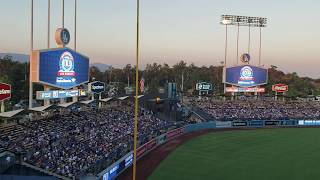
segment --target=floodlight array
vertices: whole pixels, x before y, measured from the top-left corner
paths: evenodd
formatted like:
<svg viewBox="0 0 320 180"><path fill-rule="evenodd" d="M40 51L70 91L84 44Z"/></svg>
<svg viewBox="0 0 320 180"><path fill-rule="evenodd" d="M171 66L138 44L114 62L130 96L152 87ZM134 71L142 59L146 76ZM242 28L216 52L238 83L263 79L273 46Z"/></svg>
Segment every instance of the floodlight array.
<svg viewBox="0 0 320 180"><path fill-rule="evenodd" d="M266 27L267 23L267 18L259 17L240 16L236 15L223 15L222 14L220 23L224 25L234 25L243 26L260 27Z"/></svg>

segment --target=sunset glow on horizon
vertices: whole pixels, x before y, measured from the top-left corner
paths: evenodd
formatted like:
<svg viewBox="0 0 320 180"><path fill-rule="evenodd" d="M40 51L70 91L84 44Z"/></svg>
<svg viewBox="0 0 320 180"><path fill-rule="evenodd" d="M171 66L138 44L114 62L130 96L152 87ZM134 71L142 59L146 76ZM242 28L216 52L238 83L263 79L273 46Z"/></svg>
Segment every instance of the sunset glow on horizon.
<svg viewBox="0 0 320 180"><path fill-rule="evenodd" d="M268 18L268 26L262 30L262 63L267 67L275 65L285 72L296 72L300 75L316 78L320 78L318 67L320 63L320 25L314 21L320 20L319 1L306 0L286 1L266 0L262 1L246 0L242 1L230 0L223 1L211 0L141 0L141 33L141 66L144 67L148 63L167 63L171 66L181 60L198 65L219 65L224 59L225 33L225 27L219 24L221 14L231 14L249 16L259 16ZM77 50L91 58L91 63L98 62L118 67L135 63L135 1L129 0L78 0L77 35ZM29 54L30 34L30 0L2 0L2 10L0 16L1 31L0 36L1 43L0 48L0 53L14 53ZM34 23L35 43L35 49L45 49L47 42L47 0L34 0L35 6ZM61 0L51 0L51 47L56 47L54 40L54 31L61 26ZM74 32L74 0L65 0L65 26L71 32L71 41L68 47L73 48ZM227 64L233 66L236 62L236 34L237 28L229 26L229 31ZM251 28L251 54L253 66L258 64L259 41L259 28ZM248 36L248 27L240 27L239 55L247 52Z"/></svg>

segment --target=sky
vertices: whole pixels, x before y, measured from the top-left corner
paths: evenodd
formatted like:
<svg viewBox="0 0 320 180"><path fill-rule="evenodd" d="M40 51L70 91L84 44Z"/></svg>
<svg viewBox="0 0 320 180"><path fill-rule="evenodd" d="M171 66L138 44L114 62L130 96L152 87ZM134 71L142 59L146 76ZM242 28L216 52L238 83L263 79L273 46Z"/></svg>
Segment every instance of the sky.
<svg viewBox="0 0 320 180"><path fill-rule="evenodd" d="M313 0L185 0L140 0L140 43L141 65L142 69L148 63L167 63L171 66L181 60L200 66L205 65L219 65L224 59L225 35L225 27L219 24L221 14L267 17L268 21L267 27L262 29L262 63L266 66L275 65L285 72L296 72L300 75L316 78L320 78L320 72L317 68L320 64L320 15L320 1ZM77 51L90 57L91 63L99 62L117 67L123 67L126 63L135 64L136 0L77 0L78 5L77 28ZM0 53L17 53L30 54L30 0L0 0L1 5L0 18ZM47 49L47 0L34 0L34 49ZM56 47L54 40L54 32L57 28L62 26L62 0L51 0L50 48ZM74 0L65 0L65 26L71 33L70 49L74 47ZM228 45L227 66L236 65L236 34L237 28L230 26L228 30ZM258 65L259 39L259 28L251 28L251 64ZM248 27L240 27L239 54L247 52L248 40Z"/></svg>

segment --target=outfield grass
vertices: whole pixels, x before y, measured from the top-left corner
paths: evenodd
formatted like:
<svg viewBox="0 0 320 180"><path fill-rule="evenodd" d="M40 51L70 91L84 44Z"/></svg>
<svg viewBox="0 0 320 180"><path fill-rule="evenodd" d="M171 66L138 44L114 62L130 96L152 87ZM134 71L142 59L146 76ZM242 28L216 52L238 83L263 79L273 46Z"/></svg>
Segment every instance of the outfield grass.
<svg viewBox="0 0 320 180"><path fill-rule="evenodd" d="M320 179L320 128L305 128L293 129L267 129L210 133L193 139L180 146L163 161L149 178L151 180L233 180L313 180Z"/></svg>

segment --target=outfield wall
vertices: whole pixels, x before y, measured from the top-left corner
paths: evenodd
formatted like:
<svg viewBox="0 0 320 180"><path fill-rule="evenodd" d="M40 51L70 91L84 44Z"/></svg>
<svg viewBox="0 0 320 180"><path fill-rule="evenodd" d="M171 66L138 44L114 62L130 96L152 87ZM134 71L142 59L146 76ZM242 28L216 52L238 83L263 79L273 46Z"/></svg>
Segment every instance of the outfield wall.
<svg viewBox="0 0 320 180"><path fill-rule="evenodd" d="M226 128L256 128L279 127L293 127L316 126L320 126L320 120L252 120L248 121L218 121L206 122L195 124L189 124L177 129L166 132L168 133L163 134L140 146L137 150L137 160L144 156L157 147L172 140L173 139L182 135L182 134L189 133L197 131L209 129ZM112 180L116 178L120 174L133 164L133 150L123 157L114 163L106 169L98 174L97 180Z"/></svg>
<svg viewBox="0 0 320 180"><path fill-rule="evenodd" d="M184 134L184 128L186 127L183 127L172 130L171 130L166 133L159 136L144 144L139 146L137 149L137 160L138 160L157 147L171 140ZM133 151L131 151L110 166L106 169L100 173L98 175L97 179L100 180L112 180L114 179L125 170L132 165L133 161Z"/></svg>

